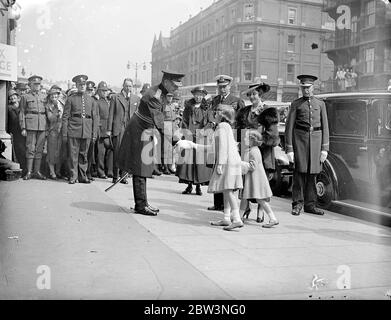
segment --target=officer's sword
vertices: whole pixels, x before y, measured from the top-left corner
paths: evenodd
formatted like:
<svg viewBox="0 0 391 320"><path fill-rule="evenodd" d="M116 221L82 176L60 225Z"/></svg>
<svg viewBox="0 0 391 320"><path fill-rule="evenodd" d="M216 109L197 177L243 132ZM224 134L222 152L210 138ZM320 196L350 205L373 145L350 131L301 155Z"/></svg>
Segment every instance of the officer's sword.
<svg viewBox="0 0 391 320"><path fill-rule="evenodd" d="M127 173L124 175L114 183L106 189L105 188L105 192L108 192L110 190L116 185L129 176L129 173Z"/></svg>

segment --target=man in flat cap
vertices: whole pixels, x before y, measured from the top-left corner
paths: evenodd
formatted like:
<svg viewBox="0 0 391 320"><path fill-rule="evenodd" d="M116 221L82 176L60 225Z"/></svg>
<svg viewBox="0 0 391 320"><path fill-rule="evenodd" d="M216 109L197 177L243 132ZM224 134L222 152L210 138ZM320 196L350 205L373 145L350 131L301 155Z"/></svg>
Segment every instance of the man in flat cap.
<svg viewBox="0 0 391 320"><path fill-rule="evenodd" d="M40 92L42 77L34 75L28 79L31 90L31 92L26 94L21 97L19 118L22 135L26 137L26 170L27 172L23 179L28 180L33 177L33 164L34 166L34 175L37 179L46 180L46 177L40 173L42 154L46 139L47 121L47 117L45 105L46 96Z"/></svg>
<svg viewBox="0 0 391 320"><path fill-rule="evenodd" d="M325 105L323 101L313 96L314 86L317 77L310 75L299 75L300 85L303 96L293 101L291 104L287 118L285 132L285 150L291 163L294 163L292 194L292 215L299 215L304 206L304 212L322 215L325 213L316 207L316 176L321 170L322 163L326 160L329 148L329 132L327 115Z"/></svg>
<svg viewBox="0 0 391 320"><path fill-rule="evenodd" d="M130 120L127 126L120 146L118 162L119 168L133 175L133 189L135 205L135 213L152 216L156 216L159 210L153 207L148 203L146 187L146 178L152 178L152 174L155 166L154 160L161 158L154 153L154 151L159 152L160 148L155 146L154 139L155 134L163 137L164 125L164 117L163 110L166 100L166 94L175 92L182 84L181 80L185 75L174 72L163 71L163 76L160 84L153 86L146 91L143 96L136 111Z"/></svg>
<svg viewBox="0 0 391 320"><path fill-rule="evenodd" d="M102 81L98 85L97 89L98 99L97 101L99 117L99 127L96 145L97 152L96 153L96 162L98 174L98 177L102 179L107 179L106 172L112 172L112 168L108 168L108 165L113 163L109 159L110 155L112 158L112 152L109 148L105 148L104 140L109 138L107 135L107 125L109 114L110 103L108 99L109 89L106 82Z"/></svg>
<svg viewBox="0 0 391 320"><path fill-rule="evenodd" d="M234 108L236 112L245 107L245 104L243 100L233 95L230 91L233 79L231 76L225 75L218 75L215 80L216 80L218 93L212 100L211 107L208 116L208 122L214 126L216 122L215 119L215 113L219 104L230 105ZM223 210L224 208L223 193L214 193L214 204L212 207L208 207L208 210Z"/></svg>
<svg viewBox="0 0 391 320"><path fill-rule="evenodd" d="M86 75L78 75L71 80L76 83L77 91L78 92L68 97L64 109L62 121L62 129L63 139L68 142L70 172L69 183L73 185L77 181L80 183L90 183L86 173L88 164L87 155L90 143L95 141L99 118L98 118L96 102L91 96L86 93L86 82L88 78Z"/></svg>
<svg viewBox="0 0 391 320"><path fill-rule="evenodd" d="M126 174L121 172L117 164L118 160L118 153L125 129L131 118L139 105L140 99L138 96L132 93L133 85L132 79L126 78L123 82L123 87L120 93L113 95L110 102L109 116L107 122L107 136L111 136L114 148L113 161L113 183L115 183L121 176ZM125 179L121 180L121 183L127 184L129 182Z"/></svg>

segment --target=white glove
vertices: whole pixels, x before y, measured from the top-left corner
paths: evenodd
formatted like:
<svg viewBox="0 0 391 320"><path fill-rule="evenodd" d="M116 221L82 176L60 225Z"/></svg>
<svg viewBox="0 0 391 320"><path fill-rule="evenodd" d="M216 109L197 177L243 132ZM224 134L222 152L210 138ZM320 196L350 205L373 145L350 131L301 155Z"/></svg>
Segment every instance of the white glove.
<svg viewBox="0 0 391 320"><path fill-rule="evenodd" d="M326 159L328 155L328 152L326 151L321 151L320 162L323 163Z"/></svg>
<svg viewBox="0 0 391 320"><path fill-rule="evenodd" d="M289 162L294 163L294 152L288 152L287 154L289 161Z"/></svg>
<svg viewBox="0 0 391 320"><path fill-rule="evenodd" d="M188 150L186 149L191 149L195 147L195 145L192 141L186 140L182 140L178 141L175 145L175 148L183 149Z"/></svg>

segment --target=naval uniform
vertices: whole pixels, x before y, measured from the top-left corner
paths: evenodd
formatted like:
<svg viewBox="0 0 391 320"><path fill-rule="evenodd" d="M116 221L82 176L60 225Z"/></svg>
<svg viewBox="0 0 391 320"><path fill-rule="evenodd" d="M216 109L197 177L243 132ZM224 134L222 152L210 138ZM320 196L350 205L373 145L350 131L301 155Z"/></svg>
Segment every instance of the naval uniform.
<svg viewBox="0 0 391 320"><path fill-rule="evenodd" d="M310 99L302 97L293 101L290 107L286 123L285 135L286 153L294 152L294 165L292 195L292 207L302 206L306 209L314 209L316 201L316 176L321 170L321 163L320 161L321 151L329 151L329 132L326 108L324 102L317 98L312 96Z"/></svg>
<svg viewBox="0 0 391 320"><path fill-rule="evenodd" d="M120 145L117 164L120 169L133 175L133 191L136 211L142 210L148 206L146 187L146 178L151 178L155 166L155 162L161 159L155 154L160 152L160 147L156 147L153 137L159 135L163 137L164 121L163 107L167 90L161 85L151 87L143 96L140 101L138 108L130 120L126 128Z"/></svg>
<svg viewBox="0 0 391 320"><path fill-rule="evenodd" d="M69 160L70 172L71 172L70 181L74 181L79 178L80 183L88 181L86 174L88 164L87 155L91 139L95 140L96 136L98 121L96 102L92 97L85 93L78 92L68 97L64 109L62 121L62 133L65 138L67 136L70 161Z"/></svg>

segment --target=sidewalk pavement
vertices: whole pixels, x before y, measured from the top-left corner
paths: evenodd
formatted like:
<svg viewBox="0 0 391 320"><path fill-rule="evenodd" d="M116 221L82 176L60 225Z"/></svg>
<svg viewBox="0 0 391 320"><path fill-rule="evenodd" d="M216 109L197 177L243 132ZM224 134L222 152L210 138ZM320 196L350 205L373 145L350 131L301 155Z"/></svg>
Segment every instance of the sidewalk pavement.
<svg viewBox="0 0 391 320"><path fill-rule="evenodd" d="M0 182L0 299L206 299L239 300L254 299L391 299L391 229L386 227L330 212L322 216L306 214L291 216L289 199L272 198L271 205L281 224L271 229L262 228L255 220L256 216L253 212L244 227L230 232L210 225L209 221L220 219L223 213L205 210L213 203L213 197L202 186L203 196L181 194L185 184L179 184L175 176L163 176L147 181L149 203L160 208L160 214L155 217L132 214L133 196L131 178L128 185L120 184L108 192L103 192L112 181L97 179L90 185L80 184L70 185L63 181L31 181ZM51 289L41 289L43 276L48 279L45 284Z"/></svg>

